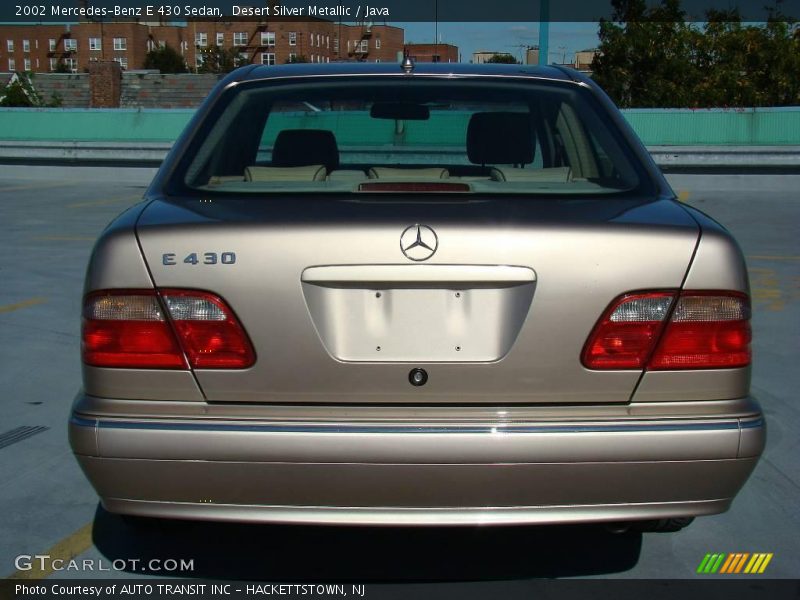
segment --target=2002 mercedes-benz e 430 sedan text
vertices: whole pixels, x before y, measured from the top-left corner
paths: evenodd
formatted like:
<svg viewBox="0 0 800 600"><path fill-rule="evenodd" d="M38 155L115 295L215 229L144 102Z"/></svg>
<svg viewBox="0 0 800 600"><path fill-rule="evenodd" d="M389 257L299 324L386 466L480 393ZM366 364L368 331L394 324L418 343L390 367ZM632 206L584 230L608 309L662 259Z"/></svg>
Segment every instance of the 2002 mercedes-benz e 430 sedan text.
<svg viewBox="0 0 800 600"><path fill-rule="evenodd" d="M107 510L128 515L242 521L412 525L634 521L675 529L695 516L725 511L754 468L765 442L765 424L758 404L750 397L750 302L743 254L726 230L703 213L680 203L614 105L589 79L561 68L403 64L315 65L241 68L221 82L177 141L142 202L118 217L97 241L86 277L82 335L83 385L70 420L71 447Z"/></svg>

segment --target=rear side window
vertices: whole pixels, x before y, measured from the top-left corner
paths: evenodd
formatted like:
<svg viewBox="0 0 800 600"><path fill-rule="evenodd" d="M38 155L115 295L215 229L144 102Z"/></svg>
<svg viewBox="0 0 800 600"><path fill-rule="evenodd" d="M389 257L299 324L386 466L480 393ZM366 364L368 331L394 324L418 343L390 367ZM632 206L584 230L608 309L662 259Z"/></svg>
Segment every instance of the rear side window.
<svg viewBox="0 0 800 600"><path fill-rule="evenodd" d="M638 190L647 176L591 94L574 84L401 78L357 79L348 81L290 83L252 82L229 89L196 135L177 175L179 187L218 193L361 193L365 191L435 191L489 194L561 194L604 195Z"/></svg>

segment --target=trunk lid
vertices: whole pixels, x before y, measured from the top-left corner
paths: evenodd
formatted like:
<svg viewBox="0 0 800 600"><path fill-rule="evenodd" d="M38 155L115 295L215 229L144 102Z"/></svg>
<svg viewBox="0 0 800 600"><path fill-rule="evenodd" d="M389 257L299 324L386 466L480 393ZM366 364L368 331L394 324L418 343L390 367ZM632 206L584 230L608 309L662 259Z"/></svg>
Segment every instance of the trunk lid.
<svg viewBox="0 0 800 600"><path fill-rule="evenodd" d="M423 201L384 196L353 201L327 198L248 198L156 200L144 211L136 230L156 287L203 289L222 296L235 312L253 342L258 359L253 367L242 371L198 370L194 374L208 401L268 403L405 404L627 403L641 374L637 371L589 371L580 364L581 349L598 318L613 299L624 292L647 289L680 289L700 235L695 221L674 201L643 202L635 199L548 200L509 198ZM426 385L410 385L409 372L417 367L428 372Z"/></svg>

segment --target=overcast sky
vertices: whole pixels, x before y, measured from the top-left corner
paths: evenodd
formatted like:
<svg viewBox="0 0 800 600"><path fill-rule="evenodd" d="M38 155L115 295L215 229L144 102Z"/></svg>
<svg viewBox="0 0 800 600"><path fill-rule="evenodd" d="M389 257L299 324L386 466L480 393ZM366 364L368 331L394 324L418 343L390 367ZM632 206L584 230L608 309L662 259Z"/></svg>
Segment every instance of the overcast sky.
<svg viewBox="0 0 800 600"><path fill-rule="evenodd" d="M469 62L473 52L484 50L510 53L520 59L524 59L524 46L537 45L539 37L539 24L535 22L529 23L497 23L445 22L438 25L440 41L458 46L462 62ZM593 48L598 45L597 31L598 23L575 22L571 23L550 23L549 62L561 62L564 57L567 62L571 62L576 51ZM402 23L390 22L388 24L405 28L405 42L422 43L433 43L435 39L435 24L431 22Z"/></svg>

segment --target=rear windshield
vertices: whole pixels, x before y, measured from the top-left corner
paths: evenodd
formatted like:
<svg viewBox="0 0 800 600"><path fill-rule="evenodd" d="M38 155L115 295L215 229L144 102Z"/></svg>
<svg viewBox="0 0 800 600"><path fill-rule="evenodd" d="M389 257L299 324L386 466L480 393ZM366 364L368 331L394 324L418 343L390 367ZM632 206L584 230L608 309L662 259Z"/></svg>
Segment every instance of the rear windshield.
<svg viewBox="0 0 800 600"><path fill-rule="evenodd" d="M395 193L565 194L602 195L634 191L641 187L647 176L606 115L586 90L569 83L392 77L380 79L331 79L250 82L227 90L193 138L179 166L172 187L224 194Z"/></svg>

